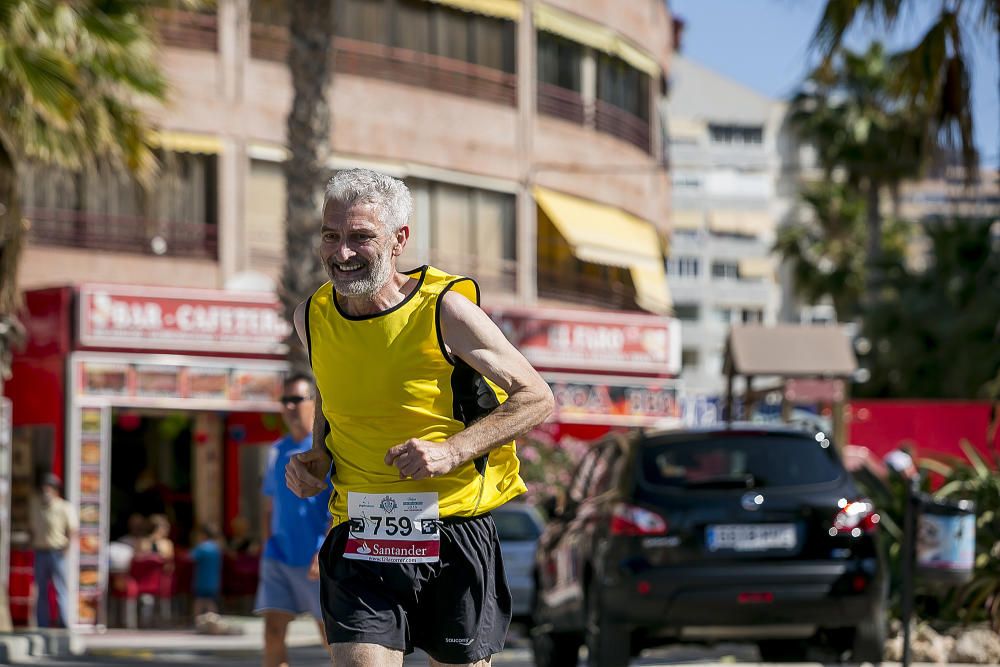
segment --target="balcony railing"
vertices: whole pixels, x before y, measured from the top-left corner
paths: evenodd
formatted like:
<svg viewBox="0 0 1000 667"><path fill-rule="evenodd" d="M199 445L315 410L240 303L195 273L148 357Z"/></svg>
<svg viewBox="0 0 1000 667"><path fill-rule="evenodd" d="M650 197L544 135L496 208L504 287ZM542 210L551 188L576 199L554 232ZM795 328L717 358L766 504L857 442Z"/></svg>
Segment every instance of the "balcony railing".
<svg viewBox="0 0 1000 667"><path fill-rule="evenodd" d="M25 209L24 214L31 222L29 240L40 245L182 257L218 259L218 241L217 226L213 224L169 222L142 218L91 214L75 210L55 209Z"/></svg>
<svg viewBox="0 0 1000 667"><path fill-rule="evenodd" d="M552 116L578 124L583 124L585 120L585 112L583 98L579 92L540 81L537 85L537 101L539 113Z"/></svg>
<svg viewBox="0 0 1000 667"><path fill-rule="evenodd" d="M651 152L650 135L650 123L614 105L598 99L595 103L595 124L597 129L629 142L646 152Z"/></svg>
<svg viewBox="0 0 1000 667"><path fill-rule="evenodd" d="M334 64L336 72L381 79L489 101L510 106L516 105L516 76L511 73L436 55L337 36L334 41ZM287 28L253 22L251 26L251 55L256 58L285 62L288 45Z"/></svg>
<svg viewBox="0 0 1000 667"><path fill-rule="evenodd" d="M164 43L168 45L191 49L216 51L218 43L218 22L216 13L205 13L164 8L151 8L155 21L155 27Z"/></svg>

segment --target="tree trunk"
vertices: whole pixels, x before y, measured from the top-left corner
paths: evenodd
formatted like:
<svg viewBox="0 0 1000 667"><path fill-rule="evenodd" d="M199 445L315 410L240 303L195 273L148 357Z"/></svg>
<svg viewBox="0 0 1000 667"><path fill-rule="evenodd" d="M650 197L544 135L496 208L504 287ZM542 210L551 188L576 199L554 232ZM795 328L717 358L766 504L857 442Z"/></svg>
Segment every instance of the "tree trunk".
<svg viewBox="0 0 1000 667"><path fill-rule="evenodd" d="M282 278L281 298L287 321L291 323L295 307L309 296L326 279L318 254L321 200L328 173L331 122L328 94L333 72L332 44L334 31L334 3L329 0L298 0L289 4L289 48L287 61L293 88L293 101L287 120L287 141L290 155L284 166L286 185L286 255ZM294 371L309 372L308 357L293 332L290 338L288 358Z"/></svg>
<svg viewBox="0 0 1000 667"><path fill-rule="evenodd" d="M866 198L867 238L865 283L864 304L869 305L874 303L876 293L882 281L881 271L882 245L882 217L880 209L880 199L881 183L875 179L870 179L867 184Z"/></svg>

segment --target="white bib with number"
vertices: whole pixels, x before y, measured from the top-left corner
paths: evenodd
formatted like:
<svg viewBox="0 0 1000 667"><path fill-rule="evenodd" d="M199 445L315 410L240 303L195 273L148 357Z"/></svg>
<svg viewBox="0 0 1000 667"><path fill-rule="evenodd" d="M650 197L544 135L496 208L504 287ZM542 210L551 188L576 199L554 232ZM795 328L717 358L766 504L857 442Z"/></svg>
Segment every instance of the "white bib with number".
<svg viewBox="0 0 1000 667"><path fill-rule="evenodd" d="M440 550L438 492L380 494L348 492L349 534L344 554L344 558L391 563L430 563L438 561Z"/></svg>

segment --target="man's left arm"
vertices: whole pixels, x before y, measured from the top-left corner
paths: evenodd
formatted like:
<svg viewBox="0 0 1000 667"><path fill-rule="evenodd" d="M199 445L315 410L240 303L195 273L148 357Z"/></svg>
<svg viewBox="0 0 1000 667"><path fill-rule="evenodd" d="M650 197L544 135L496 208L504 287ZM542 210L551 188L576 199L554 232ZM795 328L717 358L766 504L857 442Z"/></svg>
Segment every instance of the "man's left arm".
<svg viewBox="0 0 1000 667"><path fill-rule="evenodd" d="M545 381L480 308L460 294L449 291L441 299L441 333L448 352L464 361L473 369L502 389L508 396L507 400L489 414L443 442L432 442L414 438L392 448L386 453L385 462L398 468L401 476L419 479L445 474L465 463L481 456L523 434L546 419L554 408L553 396Z"/></svg>

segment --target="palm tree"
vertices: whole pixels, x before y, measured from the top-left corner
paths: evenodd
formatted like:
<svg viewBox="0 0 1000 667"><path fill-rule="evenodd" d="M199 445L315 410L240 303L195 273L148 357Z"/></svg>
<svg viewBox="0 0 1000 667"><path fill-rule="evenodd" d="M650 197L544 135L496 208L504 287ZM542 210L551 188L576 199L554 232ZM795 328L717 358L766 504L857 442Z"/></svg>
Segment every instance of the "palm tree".
<svg viewBox="0 0 1000 667"><path fill-rule="evenodd" d="M287 60L293 88L293 103L287 119L287 141L290 155L284 166L286 181L286 258L283 270L281 296L287 320L291 322L294 309L325 280L317 250L318 232L318 215L324 182L328 175L331 118L328 95L332 80L333 65L334 3L329 0L298 0L289 4L289 48ZM309 372L309 361L293 333L289 341L289 360L294 371Z"/></svg>
<svg viewBox="0 0 1000 667"><path fill-rule="evenodd" d="M840 322L854 321L860 315L866 275L865 258L868 231L865 221L865 205L858 193L844 183L822 181L806 186L800 195L811 215L799 224L789 225L779 230L774 248L791 272L796 295L811 305L829 298ZM900 263L905 255L907 235L906 224L892 219L882 229L883 264Z"/></svg>
<svg viewBox="0 0 1000 667"><path fill-rule="evenodd" d="M875 42L864 54L841 50L814 70L792 101L789 122L792 129L816 150L818 161L828 181L842 180L846 186L861 194L864 200L867 225L866 272L866 294L870 295L877 284L882 252L882 215L880 205L885 194L896 198L901 182L919 177L931 153L922 130L925 120L920 109L907 105L901 97L893 92L893 86L899 75L898 65L887 57L881 45Z"/></svg>
<svg viewBox="0 0 1000 667"><path fill-rule="evenodd" d="M16 317L20 301L17 286L18 265L29 223L23 219L19 196L19 167L31 159L77 169L101 158L134 170L141 177L150 175L156 163L146 141L147 128L138 106L145 100L162 100L167 86L154 57L155 45L145 17L145 3L90 0L0 0L0 143L0 392L9 367L11 349L24 332ZM7 609L5 581L0 587L0 609ZM0 630L9 628L9 617L0 621Z"/></svg>
<svg viewBox="0 0 1000 667"><path fill-rule="evenodd" d="M1000 53L1000 3L995 0L938 0L936 16L919 41L912 47L895 55L901 66L895 83L897 90L905 95L909 103L920 109L926 140L933 142L942 141L960 149L968 178L972 179L978 168L978 155L974 141L968 53L965 48L972 26L977 23L994 32ZM910 10L929 4L927 0L828 0L811 41L825 59L830 59L843 45L845 37L850 28L861 20L880 22L890 29Z"/></svg>

